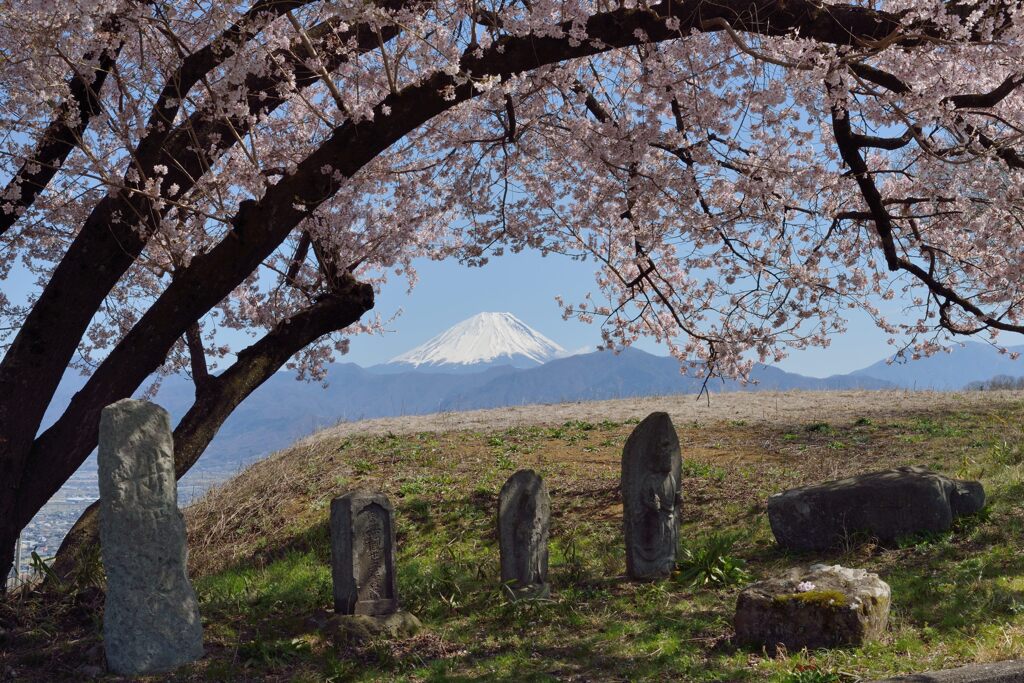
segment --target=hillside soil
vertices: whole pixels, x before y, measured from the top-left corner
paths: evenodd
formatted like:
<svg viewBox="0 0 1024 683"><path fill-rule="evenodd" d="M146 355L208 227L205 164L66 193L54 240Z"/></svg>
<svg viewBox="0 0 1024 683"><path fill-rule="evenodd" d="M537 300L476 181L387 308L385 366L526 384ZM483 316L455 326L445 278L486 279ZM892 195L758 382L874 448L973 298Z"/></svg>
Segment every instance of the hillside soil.
<svg viewBox="0 0 1024 683"><path fill-rule="evenodd" d="M709 404L686 397L532 407L338 425L258 463L188 508L190 564L205 623L207 654L201 661L161 680L382 681L472 680L852 682L967 663L1024 657L1024 394L1005 393L811 392L715 395ZM766 497L782 489L899 465L923 465L958 478L981 479L990 497L986 510L946 533L906 539L895 547L883 547L857 535L833 552L805 555L786 554L775 545L765 516ZM731 621L738 592L744 584L791 566L821 561L876 571L893 587L893 612L884 641L860 648L769 653L733 646ZM404 606L426 624L422 634L406 639L352 643L319 628L332 608L327 518L331 498L354 488L381 490L394 502L398 535L399 593ZM97 558L74 582L25 591L0 603L0 680L117 680L103 673L101 569ZM660 584L626 581L618 482L622 444L638 420L656 408L671 412L684 451L683 520L679 573ZM496 494L507 477L520 467L538 470L552 493L550 600L510 603L498 579Z"/></svg>

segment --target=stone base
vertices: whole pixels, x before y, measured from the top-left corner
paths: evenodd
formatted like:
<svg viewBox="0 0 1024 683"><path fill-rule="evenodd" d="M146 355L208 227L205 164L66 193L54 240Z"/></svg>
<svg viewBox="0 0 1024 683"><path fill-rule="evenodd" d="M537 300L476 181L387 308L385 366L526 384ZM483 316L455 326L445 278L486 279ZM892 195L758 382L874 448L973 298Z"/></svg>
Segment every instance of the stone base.
<svg viewBox="0 0 1024 683"><path fill-rule="evenodd" d="M399 639L413 636L421 630L422 625L418 618L408 612L400 610L391 614L379 616L361 615L342 615L336 614L313 619L316 626L329 635L336 644L355 644L374 639Z"/></svg>
<svg viewBox="0 0 1024 683"><path fill-rule="evenodd" d="M890 603L890 587L874 574L862 570L817 564L807 568L796 568L782 576L754 584L742 591L738 599L734 623L737 643L774 651L780 643L790 650L809 649L856 645L879 639L886 629Z"/></svg>
<svg viewBox="0 0 1024 683"><path fill-rule="evenodd" d="M550 598L550 584L546 583L542 583L518 588L514 588L510 586L503 586L503 595L513 602L527 600L542 600Z"/></svg>

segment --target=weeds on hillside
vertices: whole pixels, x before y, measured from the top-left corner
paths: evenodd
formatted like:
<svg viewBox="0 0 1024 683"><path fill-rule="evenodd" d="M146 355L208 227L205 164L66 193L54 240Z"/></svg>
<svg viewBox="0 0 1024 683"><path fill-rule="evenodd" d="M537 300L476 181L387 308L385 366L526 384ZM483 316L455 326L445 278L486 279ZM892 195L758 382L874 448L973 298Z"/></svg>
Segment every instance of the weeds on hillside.
<svg viewBox="0 0 1024 683"><path fill-rule="evenodd" d="M844 683L970 661L1020 657L1024 652L1024 482L1016 454L1020 433L1006 428L1024 419L1024 407L1002 404L983 411L839 420L816 424L677 424L684 457L683 508L679 569L674 580L651 584L626 581L618 480L622 445L635 422L573 421L547 427L525 426L493 431L371 436L308 443L258 464L187 512L195 583L201 602L209 656L179 675L179 680L358 681L517 680L646 680ZM962 470L984 481L991 503L982 515L959 520L951 533L918 538L889 549L852 535L847 548L815 556L789 555L775 547L765 517L765 499L780 489L879 468L920 463L950 474ZM875 570L892 586L894 601L890 630L884 641L859 648L767 655L731 646L731 620L738 592L745 582L814 560ZM326 519L329 499L357 486L385 491L396 507L399 599L427 625L424 634L407 640L338 644L316 624L331 609L330 553ZM496 532L496 495L512 468L536 468L551 490L550 600L510 602L500 586ZM84 620L67 634L46 617L42 602L26 610L0 602L0 670L10 665L38 681L83 678L75 667L98 642L99 621ZM53 614L78 609L70 597Z"/></svg>

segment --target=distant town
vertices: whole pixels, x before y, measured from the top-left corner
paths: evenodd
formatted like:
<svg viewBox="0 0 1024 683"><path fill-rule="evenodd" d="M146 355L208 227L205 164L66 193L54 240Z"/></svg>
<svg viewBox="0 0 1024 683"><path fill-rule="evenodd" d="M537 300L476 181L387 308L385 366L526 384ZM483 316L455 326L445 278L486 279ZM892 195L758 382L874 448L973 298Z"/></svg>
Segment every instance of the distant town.
<svg viewBox="0 0 1024 683"><path fill-rule="evenodd" d="M21 574L32 573L32 553L48 562L53 558L65 536L83 512L99 497L97 478L96 458L93 454L43 508L23 531L21 539ZM227 480L246 466L248 462L236 462L233 466L223 460L206 464L202 463L183 477L179 484L179 505L183 507L206 492L209 488Z"/></svg>

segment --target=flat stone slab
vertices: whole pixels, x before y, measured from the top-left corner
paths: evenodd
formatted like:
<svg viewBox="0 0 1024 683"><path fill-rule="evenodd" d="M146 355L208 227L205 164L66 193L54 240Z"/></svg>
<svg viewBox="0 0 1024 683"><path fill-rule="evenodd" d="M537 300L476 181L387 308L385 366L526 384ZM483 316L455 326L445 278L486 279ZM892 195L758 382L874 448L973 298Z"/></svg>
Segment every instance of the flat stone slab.
<svg viewBox="0 0 1024 683"><path fill-rule="evenodd" d="M813 486L788 490L769 497L767 507L771 527L779 546L798 551L824 550L840 545L859 534L865 534L884 543L892 543L903 537L925 532L941 533L949 530L955 518L977 512L985 506L985 494L980 482L956 480L920 467L904 467L869 473Z"/></svg>
<svg viewBox="0 0 1024 683"><path fill-rule="evenodd" d="M872 683L1019 683L1024 682L1024 660L1013 660L1000 662L981 664L975 664L953 669L902 676L876 681Z"/></svg>
<svg viewBox="0 0 1024 683"><path fill-rule="evenodd" d="M734 624L737 644L761 647L773 652L780 643L792 652L805 647L810 649L857 645L879 639L886 629L890 604L891 588L875 574L858 569L816 564L809 567L792 569L783 575L755 583L743 590L738 597Z"/></svg>

